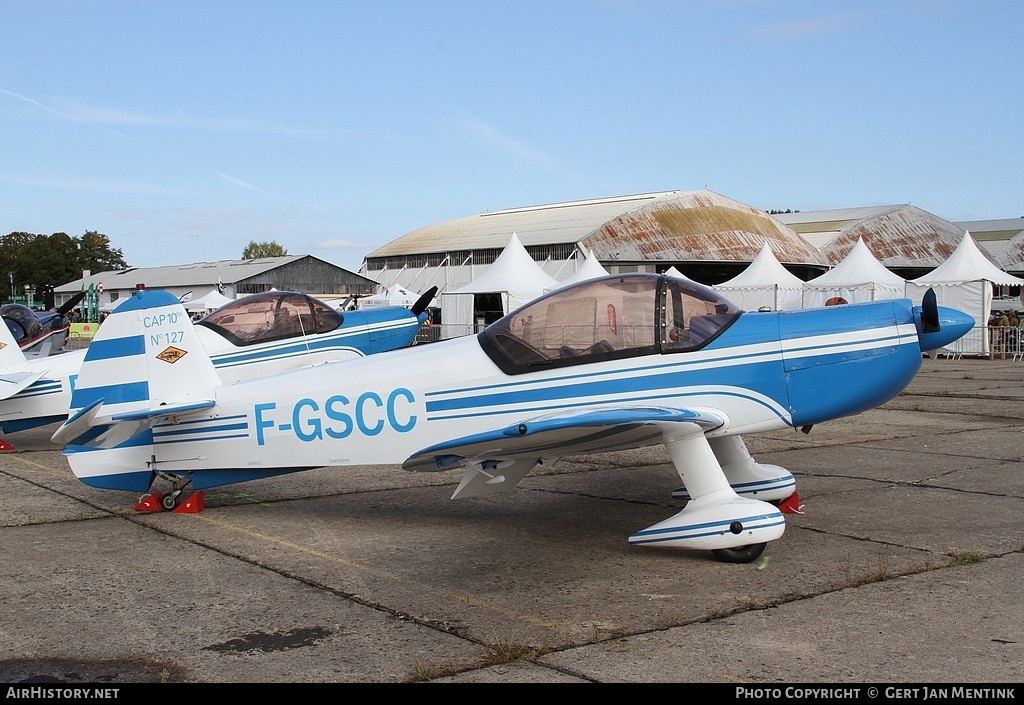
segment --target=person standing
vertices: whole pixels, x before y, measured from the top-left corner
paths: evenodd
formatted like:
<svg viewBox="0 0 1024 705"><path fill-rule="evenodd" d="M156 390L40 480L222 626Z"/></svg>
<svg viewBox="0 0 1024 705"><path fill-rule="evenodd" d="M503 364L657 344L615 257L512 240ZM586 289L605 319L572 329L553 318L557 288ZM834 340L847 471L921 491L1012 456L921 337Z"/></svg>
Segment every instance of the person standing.
<svg viewBox="0 0 1024 705"><path fill-rule="evenodd" d="M1005 359L1007 348L1007 338L1009 326L1009 310L1003 310L996 323L996 331L997 349L1000 354L1001 359Z"/></svg>
<svg viewBox="0 0 1024 705"><path fill-rule="evenodd" d="M1009 351L1015 359L1021 352L1020 346L1021 342L1020 331L1020 320L1018 314L1015 310L1008 311L1008 326L1005 331L1007 336L1006 344Z"/></svg>

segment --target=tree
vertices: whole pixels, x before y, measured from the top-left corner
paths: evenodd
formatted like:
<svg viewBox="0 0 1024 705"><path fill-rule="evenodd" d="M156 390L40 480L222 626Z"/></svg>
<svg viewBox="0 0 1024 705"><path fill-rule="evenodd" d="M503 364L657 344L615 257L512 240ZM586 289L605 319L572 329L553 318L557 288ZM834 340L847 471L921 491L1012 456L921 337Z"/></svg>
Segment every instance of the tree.
<svg viewBox="0 0 1024 705"><path fill-rule="evenodd" d="M79 246L75 239L64 233L56 233L50 236L37 236L19 249L18 257L27 267L21 278L15 280L22 285L27 284L35 291L35 300L43 300L53 288L81 277L81 269L78 265L79 257Z"/></svg>
<svg viewBox="0 0 1024 705"><path fill-rule="evenodd" d="M8 301L14 295L20 295L26 285L36 292L37 298L42 299L48 290L81 278L83 269L96 272L128 269L129 265L125 261L121 250L112 248L108 237L95 231L87 231L84 235L74 238L61 231L48 236L23 232L13 232L5 236L0 236L0 293L9 292Z"/></svg>
<svg viewBox="0 0 1024 705"><path fill-rule="evenodd" d="M18 293L15 289L28 282L26 278L29 271L29 263L19 257L19 251L34 238L39 236L24 232L13 232L0 238L0 274L3 282L0 286L0 291L6 291L8 295L6 300L10 301L12 296Z"/></svg>
<svg viewBox="0 0 1024 705"><path fill-rule="evenodd" d="M268 257L274 257L287 256L287 250L275 241L257 243L253 240L243 249L242 258L247 260Z"/></svg>
<svg viewBox="0 0 1024 705"><path fill-rule="evenodd" d="M93 272L111 271L127 269L128 266L124 259L122 250L118 248L112 249L108 237L95 231L86 231L79 240L80 254L80 270L88 269Z"/></svg>

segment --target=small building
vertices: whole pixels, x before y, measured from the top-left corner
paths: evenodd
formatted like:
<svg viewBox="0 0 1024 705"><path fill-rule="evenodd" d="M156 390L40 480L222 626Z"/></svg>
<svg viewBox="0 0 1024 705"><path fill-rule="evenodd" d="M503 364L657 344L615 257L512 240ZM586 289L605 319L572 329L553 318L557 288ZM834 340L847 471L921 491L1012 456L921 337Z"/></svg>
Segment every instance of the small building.
<svg viewBox="0 0 1024 705"><path fill-rule="evenodd" d="M230 298L272 290L303 292L326 300L374 294L379 286L375 281L310 255L291 255L243 260L229 260L147 268L136 268L87 274L79 279L54 288L55 305L59 306L94 284L98 293L98 308L108 310L140 288L165 290L180 298L199 298L216 289Z"/></svg>

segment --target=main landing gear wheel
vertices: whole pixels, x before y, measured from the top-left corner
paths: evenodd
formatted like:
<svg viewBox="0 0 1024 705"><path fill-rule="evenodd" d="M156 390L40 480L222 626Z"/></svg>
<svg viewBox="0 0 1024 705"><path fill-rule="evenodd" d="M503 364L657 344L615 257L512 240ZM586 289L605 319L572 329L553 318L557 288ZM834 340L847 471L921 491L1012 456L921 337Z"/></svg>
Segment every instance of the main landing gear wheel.
<svg viewBox="0 0 1024 705"><path fill-rule="evenodd" d="M734 548L716 549L712 551L714 555L718 560L729 563L751 563L762 555L768 543L758 543Z"/></svg>

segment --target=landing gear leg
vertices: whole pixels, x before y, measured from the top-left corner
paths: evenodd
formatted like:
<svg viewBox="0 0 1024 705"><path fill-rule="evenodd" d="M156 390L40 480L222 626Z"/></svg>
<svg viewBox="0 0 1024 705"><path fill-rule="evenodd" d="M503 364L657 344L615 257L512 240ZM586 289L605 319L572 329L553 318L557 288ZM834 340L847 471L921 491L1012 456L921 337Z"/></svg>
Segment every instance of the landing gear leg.
<svg viewBox="0 0 1024 705"><path fill-rule="evenodd" d="M663 441L688 495L686 506L676 515L632 535L629 540L631 544L710 550L718 560L731 563L750 563L762 555L767 542L781 537L786 525L780 510L765 501L738 495L731 485L702 428L695 424L674 424L664 432Z"/></svg>

